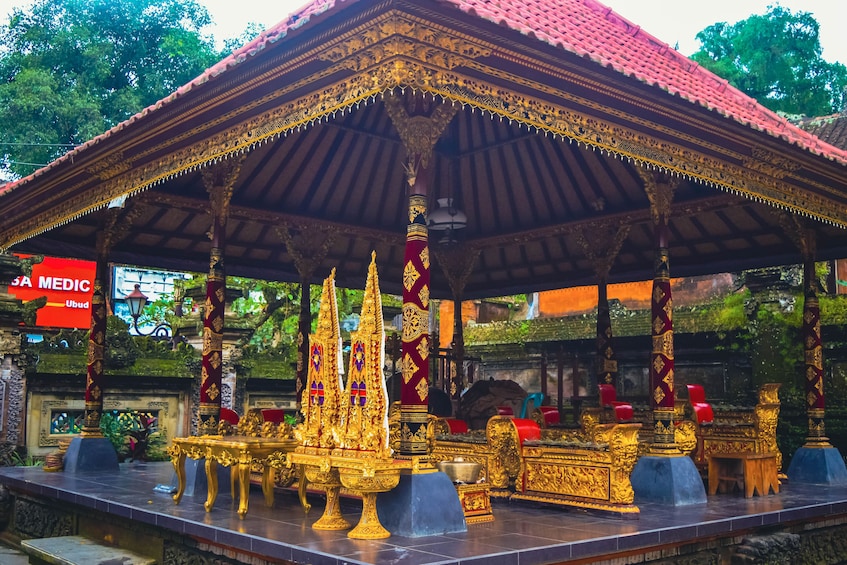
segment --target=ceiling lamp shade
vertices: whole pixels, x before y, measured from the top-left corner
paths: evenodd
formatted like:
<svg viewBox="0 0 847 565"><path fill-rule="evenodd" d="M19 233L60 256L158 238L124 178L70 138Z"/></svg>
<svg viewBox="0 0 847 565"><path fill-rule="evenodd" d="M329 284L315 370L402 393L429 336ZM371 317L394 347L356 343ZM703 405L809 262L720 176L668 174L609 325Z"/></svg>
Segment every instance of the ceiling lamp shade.
<svg viewBox="0 0 847 565"><path fill-rule="evenodd" d="M452 198L437 198L438 207L428 216L428 226L429 230L440 231L448 230L453 231L467 227L467 216L460 210L452 205Z"/></svg>

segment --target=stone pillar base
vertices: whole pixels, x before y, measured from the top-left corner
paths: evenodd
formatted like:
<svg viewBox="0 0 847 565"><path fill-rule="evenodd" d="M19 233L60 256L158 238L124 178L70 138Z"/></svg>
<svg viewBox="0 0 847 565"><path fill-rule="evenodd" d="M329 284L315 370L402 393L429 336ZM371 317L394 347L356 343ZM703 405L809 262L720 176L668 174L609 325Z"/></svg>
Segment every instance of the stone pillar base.
<svg viewBox="0 0 847 565"><path fill-rule="evenodd" d="M832 446L816 447L803 446L795 452L788 470L788 478L791 483L804 483L819 484L842 485L847 484L847 467L838 449Z"/></svg>
<svg viewBox="0 0 847 565"><path fill-rule="evenodd" d="M71 441L64 458L64 472L69 473L115 471L116 473L119 469L117 454L111 442L106 437L76 437Z"/></svg>
<svg viewBox="0 0 847 565"><path fill-rule="evenodd" d="M409 537L417 537L448 534L467 531L463 509L456 489L449 477L443 472L417 474L403 474L397 487L387 492L379 494L377 500L377 511L382 525L393 535L401 535Z"/></svg>
<svg viewBox="0 0 847 565"><path fill-rule="evenodd" d="M208 494L208 481L205 469L205 459L196 459L186 458L185 463L185 488L182 496L189 496L202 498L206 498ZM231 473L231 468L218 464L216 469L218 484L227 486L221 491L219 487L219 496L222 494L228 496L230 495ZM175 472L174 473L170 485L176 493L178 486L178 479Z"/></svg>
<svg viewBox="0 0 847 565"><path fill-rule="evenodd" d="M643 456L639 458L631 474L631 481L635 495L635 503L652 502L674 506L706 503L707 499L703 481L693 461L690 457L681 454L674 456Z"/></svg>

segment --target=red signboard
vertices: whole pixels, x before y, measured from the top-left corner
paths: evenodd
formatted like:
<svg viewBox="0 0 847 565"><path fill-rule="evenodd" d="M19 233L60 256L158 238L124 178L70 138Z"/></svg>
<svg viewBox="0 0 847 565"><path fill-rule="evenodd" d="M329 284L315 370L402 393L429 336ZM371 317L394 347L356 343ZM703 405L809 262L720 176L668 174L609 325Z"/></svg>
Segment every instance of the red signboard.
<svg viewBox="0 0 847 565"><path fill-rule="evenodd" d="M76 328L89 328L91 323L91 305L96 267L95 262L51 257L45 257L42 262L33 266L31 276L22 276L15 279L9 286L9 293L26 302L42 297L47 297L47 304L37 311L36 326L43 327Z"/></svg>

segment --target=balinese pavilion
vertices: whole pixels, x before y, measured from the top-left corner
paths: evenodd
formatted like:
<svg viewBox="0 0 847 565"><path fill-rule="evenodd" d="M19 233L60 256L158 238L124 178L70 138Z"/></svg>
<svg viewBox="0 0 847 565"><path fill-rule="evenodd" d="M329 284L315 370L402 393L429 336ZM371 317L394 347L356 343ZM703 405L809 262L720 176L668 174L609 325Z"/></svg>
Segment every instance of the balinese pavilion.
<svg viewBox="0 0 847 565"><path fill-rule="evenodd" d="M69 449L64 473L3 468L0 479L14 499L6 531L19 539L74 534L124 543L135 535L159 562L250 563L544 563L616 559L670 563L687 554L714 564L744 547L748 536L765 536L798 553L811 546L841 547L847 512L847 472L840 454L827 442L814 262L847 256L847 154L785 120L595 0L315 0L167 97L31 175L0 188L0 250L89 259L98 262L85 393L85 427ZM334 512L338 491L329 480L334 463L316 464L307 446L288 462L309 461L317 470L309 481L326 487L325 517L303 513L293 495L280 494L274 506L202 507L202 500L175 502L151 489L174 473L170 465L124 467L111 460L98 428L103 399L111 394L102 374L108 263L208 273L198 434L215 435L220 427L221 339L227 275L316 284L331 276L338 287L360 288L376 251L381 290L403 296L402 389L394 457L402 471L398 488L379 494L379 509L408 505L412 525L380 516L392 537L378 540L349 539L344 531L311 527ZM650 365L651 406L649 444L630 465L633 496L620 517L525 502L496 501L491 522L439 530L440 497L457 494L430 477L427 405L430 301L473 299L583 285L606 283L653 280ZM675 438L673 308L669 279L788 264L806 265L806 393L809 424L801 467L776 494L751 498L707 493L693 460L678 449ZM309 317L304 315L301 384L314 383L315 351L309 349ZM370 494L364 486L350 491L362 495L368 515ZM620 487L614 473L603 483L610 492ZM362 472L373 480L377 463L369 461Z"/></svg>

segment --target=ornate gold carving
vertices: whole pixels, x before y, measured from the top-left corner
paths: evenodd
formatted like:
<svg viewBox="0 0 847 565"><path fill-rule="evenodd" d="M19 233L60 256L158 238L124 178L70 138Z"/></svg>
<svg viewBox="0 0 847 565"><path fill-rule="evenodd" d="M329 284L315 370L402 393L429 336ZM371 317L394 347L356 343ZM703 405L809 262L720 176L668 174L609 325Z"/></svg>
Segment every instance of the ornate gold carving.
<svg viewBox="0 0 847 565"><path fill-rule="evenodd" d="M787 174L792 173L800 169L800 164L788 158L783 155L774 153L761 147L751 147L751 156L744 158L743 162L745 167L749 168L778 179L784 178Z"/></svg>
<svg viewBox="0 0 847 565"><path fill-rule="evenodd" d="M402 372L404 383L408 384L411 379L417 372L419 368L414 362L408 352L403 360L402 367Z"/></svg>
<svg viewBox="0 0 847 565"><path fill-rule="evenodd" d="M413 341L428 332L428 317L427 312L414 304L408 302L403 304L402 331L402 341L407 342Z"/></svg>
<svg viewBox="0 0 847 565"><path fill-rule="evenodd" d="M323 226L304 226L296 228L296 233L292 233L294 227L287 225L277 225L275 230L286 246L286 249L303 280L308 280L313 275L317 268L327 255L339 234L339 230L333 227Z"/></svg>
<svg viewBox="0 0 847 565"><path fill-rule="evenodd" d="M387 58L401 56L432 62L438 66L451 69L465 64L468 60L491 55L491 48L452 33L447 30L402 17L393 16L372 27L367 28L336 44L325 50L318 57L322 59L342 63L352 70L359 71L369 68Z"/></svg>
<svg viewBox="0 0 847 565"><path fill-rule="evenodd" d="M86 171L93 175L98 177L102 182L110 179L129 170L132 166L132 161L126 158L122 152L114 152L97 161L87 168Z"/></svg>
<svg viewBox="0 0 847 565"><path fill-rule="evenodd" d="M412 261L408 261L404 268L403 275L403 284L407 291L411 290L411 289L420 277L421 276L419 272L414 265Z"/></svg>
<svg viewBox="0 0 847 565"><path fill-rule="evenodd" d="M386 458L392 455L388 444L387 403L388 396L382 373L384 362L384 339L382 305L376 263L376 256L373 252L364 293L358 330L351 332L351 353L347 384L341 401L343 418L339 425L344 427L342 448L357 451L360 456L366 454L371 457Z"/></svg>
<svg viewBox="0 0 847 565"><path fill-rule="evenodd" d="M429 247L425 247L425 248L421 250L420 255L421 263L425 269L429 269L430 267L429 251Z"/></svg>
<svg viewBox="0 0 847 565"><path fill-rule="evenodd" d="M628 223L594 222L587 226L582 226L575 233L577 242L585 255L593 265L597 278L604 281L608 275L612 265L629 233L631 225Z"/></svg>
<svg viewBox="0 0 847 565"><path fill-rule="evenodd" d="M425 379L420 379L415 387L415 391L416 391L421 401L427 400L428 394L428 385Z"/></svg>
<svg viewBox="0 0 847 565"><path fill-rule="evenodd" d="M419 342L416 348L418 354L421 360L425 361L429 356L429 341L425 335Z"/></svg>
<svg viewBox="0 0 847 565"><path fill-rule="evenodd" d="M309 342L311 350L306 385L301 394L301 409L303 413L302 434L302 442L304 446L321 448L331 448L336 446L337 424L339 416L341 390L340 339L335 289L335 269L324 281L315 335L310 335Z"/></svg>
<svg viewBox="0 0 847 565"><path fill-rule="evenodd" d="M430 160L433 147L442 133L459 109L459 105L452 103L448 104L424 97L412 92L407 95L391 93L383 98L384 105L391 120L397 130L406 150L410 160L409 168L412 173L419 167L426 167ZM410 183L413 184L414 174L410 174Z"/></svg>
<svg viewBox="0 0 847 565"><path fill-rule="evenodd" d="M234 157L218 162L202 171L202 176L205 187L210 196L210 203L213 216L223 226L229 214L229 205L237 179L244 160L244 155L238 157Z"/></svg>

